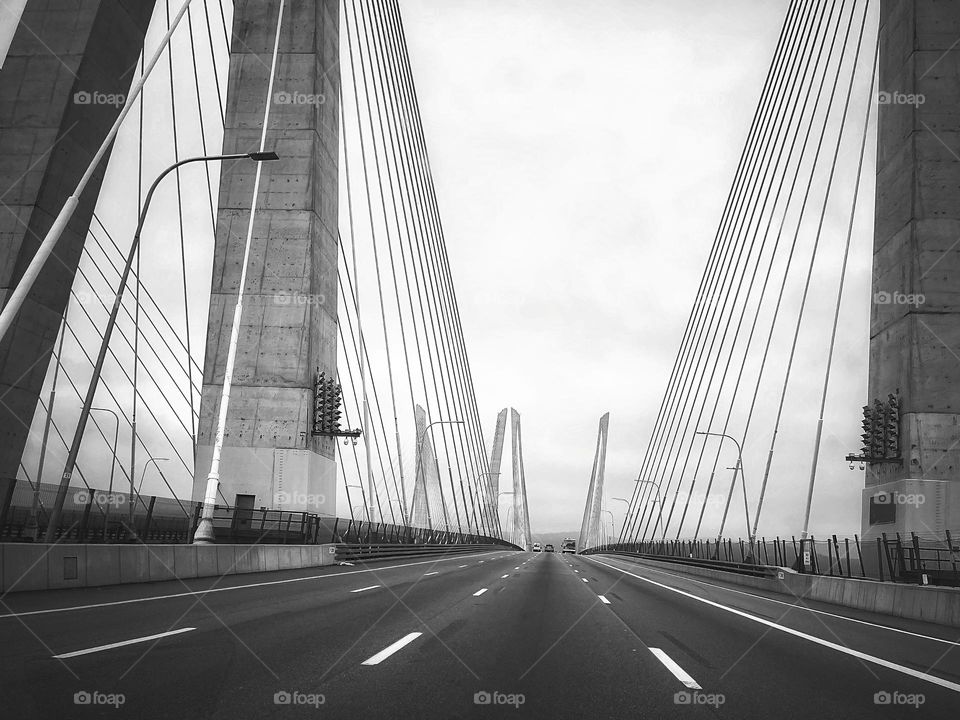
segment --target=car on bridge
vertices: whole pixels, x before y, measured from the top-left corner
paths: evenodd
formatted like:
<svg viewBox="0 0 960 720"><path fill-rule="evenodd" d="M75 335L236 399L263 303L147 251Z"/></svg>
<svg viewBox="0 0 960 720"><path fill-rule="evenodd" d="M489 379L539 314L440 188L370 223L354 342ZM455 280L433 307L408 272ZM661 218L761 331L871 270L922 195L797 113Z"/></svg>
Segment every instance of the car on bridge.
<svg viewBox="0 0 960 720"><path fill-rule="evenodd" d="M541 549L541 545L539 542L535 542L532 548L533 552L541 552L542 548Z"/></svg>
<svg viewBox="0 0 960 720"><path fill-rule="evenodd" d="M554 546L551 544L546 544L545 549L544 547L545 552L554 552Z"/></svg>
<svg viewBox="0 0 960 720"><path fill-rule="evenodd" d="M561 548L561 553L567 553L576 554L576 540L568 538L563 541Z"/></svg>

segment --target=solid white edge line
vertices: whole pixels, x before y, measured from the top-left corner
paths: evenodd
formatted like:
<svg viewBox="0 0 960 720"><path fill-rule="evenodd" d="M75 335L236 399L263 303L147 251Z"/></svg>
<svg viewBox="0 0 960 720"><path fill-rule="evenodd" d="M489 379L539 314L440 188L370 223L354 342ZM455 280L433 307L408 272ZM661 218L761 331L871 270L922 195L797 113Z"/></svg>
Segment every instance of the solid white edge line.
<svg viewBox="0 0 960 720"><path fill-rule="evenodd" d="M310 576L224 587L145 597L68 607L54 608L14 613L0 614L0 619L25 617L35 615L91 609L143 602L184 597L202 596L206 594L307 581L357 574L403 568L426 564L436 563L463 558L461 557L436 558L410 563ZM225 575L219 576L206 576L217 580L224 579ZM478 556L486 555L490 553L482 553Z"/></svg>
<svg viewBox="0 0 960 720"><path fill-rule="evenodd" d="M398 651L421 635L421 632L412 632L392 644L361 663L368 666L378 664Z"/></svg>
<svg viewBox="0 0 960 720"><path fill-rule="evenodd" d="M352 590L348 592L355 593L356 593L381 587L381 585L372 585L374 586L369 586Z"/></svg>
<svg viewBox="0 0 960 720"><path fill-rule="evenodd" d="M601 601L603 603L608 605L611 604L609 600L603 595L598 595L598 597Z"/></svg>
<svg viewBox="0 0 960 720"><path fill-rule="evenodd" d="M695 595L641 576L601 561L589 558L594 562L648 583L753 621L766 626L851 656L940 686L960 693L960 684L949 681L879 657L858 651L776 623Z"/></svg>
<svg viewBox="0 0 960 720"><path fill-rule="evenodd" d="M176 630L143 637L128 640L76 651L51 656L55 659L65 659L84 655L134 644L146 642L195 630L193 627L189 627Z"/></svg>
<svg viewBox="0 0 960 720"><path fill-rule="evenodd" d="M800 605L711 583L692 577L669 572L656 568L644 566L648 570L664 575L689 581L709 587L747 596L753 598L787 606L799 610L819 614L898 633L955 646L960 646L960 642L953 641L939 637L917 633L890 626L884 625ZM817 601L813 599L801 597L797 599ZM867 610L863 612L871 612Z"/></svg>
<svg viewBox="0 0 960 720"><path fill-rule="evenodd" d="M688 688L696 690L702 689L700 685L671 658L662 650L658 648L650 647L648 648L655 657L679 680Z"/></svg>
<svg viewBox="0 0 960 720"><path fill-rule="evenodd" d="M473 596L479 596L486 592L488 588L483 588L473 593Z"/></svg>

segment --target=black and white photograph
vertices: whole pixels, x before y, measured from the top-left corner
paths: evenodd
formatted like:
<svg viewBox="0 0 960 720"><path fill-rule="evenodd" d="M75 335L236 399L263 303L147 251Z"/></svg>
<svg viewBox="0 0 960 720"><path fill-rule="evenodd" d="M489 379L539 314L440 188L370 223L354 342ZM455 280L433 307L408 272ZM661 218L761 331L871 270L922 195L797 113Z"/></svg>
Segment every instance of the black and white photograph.
<svg viewBox="0 0 960 720"><path fill-rule="evenodd" d="M0 0L0 716L14 720L397 720L950 719L960 718L960 0Z"/></svg>

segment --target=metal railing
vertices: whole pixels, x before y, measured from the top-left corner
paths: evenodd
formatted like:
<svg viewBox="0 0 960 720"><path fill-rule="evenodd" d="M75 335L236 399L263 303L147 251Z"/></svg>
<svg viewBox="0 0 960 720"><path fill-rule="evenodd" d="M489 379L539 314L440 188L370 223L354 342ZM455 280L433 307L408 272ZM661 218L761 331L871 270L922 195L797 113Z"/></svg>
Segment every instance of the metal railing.
<svg viewBox="0 0 960 720"><path fill-rule="evenodd" d="M489 545L517 547L504 540L483 535L347 519L299 511L264 508L241 508L218 505L214 508L213 525L217 542L240 544L308 544L464 546ZM129 521L130 508L127 494L96 489L77 489L67 494L55 534L56 541L75 543L110 543L139 542L155 544L191 543L203 503L153 496L140 496L135 499L132 527ZM30 542L43 537L57 490L57 485L41 485L36 517L36 530L31 530L29 522L34 489L26 482L0 479L0 542Z"/></svg>
<svg viewBox="0 0 960 720"><path fill-rule="evenodd" d="M798 572L827 576L960 587L960 547L951 531L946 531L942 538L922 537L913 532L908 539L897 533L893 538L884 534L872 541L861 540L857 535L839 538L836 534L825 538L759 538L752 544L742 539L723 538L716 540L668 540L639 543L603 545L583 550L584 554L609 553L624 553L654 560L661 560L724 569L724 565L792 568Z"/></svg>

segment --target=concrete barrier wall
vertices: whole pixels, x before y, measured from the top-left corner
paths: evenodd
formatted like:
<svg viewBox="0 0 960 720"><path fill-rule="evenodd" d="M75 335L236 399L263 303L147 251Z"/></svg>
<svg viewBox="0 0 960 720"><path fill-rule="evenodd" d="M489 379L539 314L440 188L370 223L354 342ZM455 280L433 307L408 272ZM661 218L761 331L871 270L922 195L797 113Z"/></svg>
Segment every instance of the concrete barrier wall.
<svg viewBox="0 0 960 720"><path fill-rule="evenodd" d="M790 569L780 568L777 578L762 578L746 576L727 571L709 569L662 561L644 560L622 556L621 558L645 566L722 581L728 583L771 591L806 600L812 600L909 619L918 620L953 626L960 626L960 589L874 581L848 578L799 574Z"/></svg>
<svg viewBox="0 0 960 720"><path fill-rule="evenodd" d="M336 546L332 544L316 545L154 545L14 544L0 544L0 593L10 592L110 585L205 577L322 566L334 564Z"/></svg>

